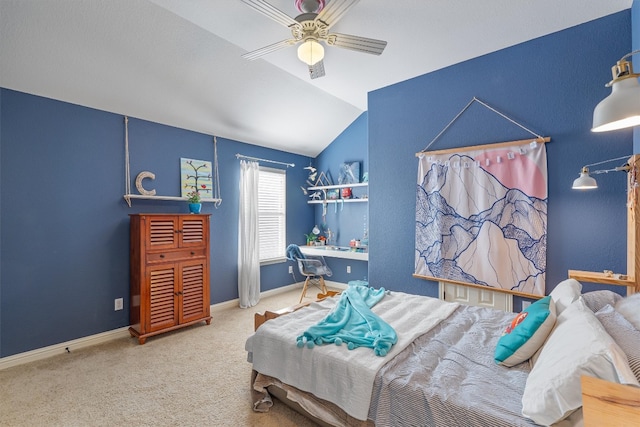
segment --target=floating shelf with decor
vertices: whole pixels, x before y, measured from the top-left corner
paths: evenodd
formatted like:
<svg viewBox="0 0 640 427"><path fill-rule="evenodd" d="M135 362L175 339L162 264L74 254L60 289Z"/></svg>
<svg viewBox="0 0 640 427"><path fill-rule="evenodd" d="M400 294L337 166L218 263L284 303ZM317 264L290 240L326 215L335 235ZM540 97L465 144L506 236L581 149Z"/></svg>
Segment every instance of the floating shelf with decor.
<svg viewBox="0 0 640 427"><path fill-rule="evenodd" d="M124 116L125 128L125 193L123 196L128 206L131 207L131 201L135 199L173 201L188 202L187 197L181 196L160 196L156 195L155 190L147 190L143 187L142 183L144 179L155 179L155 175L151 172L147 171L140 172L135 180L136 187L141 194L135 194L131 193L130 160L129 152L128 117ZM215 181L212 187L214 196L219 196L220 192L218 171L217 150L217 140L215 136L213 137L214 153L213 169L212 174ZM222 203L222 199L218 197L212 198L200 198L200 203L214 203L217 207ZM183 160L191 160L189 159L180 159Z"/></svg>
<svg viewBox="0 0 640 427"><path fill-rule="evenodd" d="M160 200L169 201L177 201L186 202L186 198L178 196L159 196L153 195L131 194L126 194L123 196L130 208L131 206L131 200L134 199ZM201 198L200 203L221 203L223 199L215 198Z"/></svg>
<svg viewBox="0 0 640 427"><path fill-rule="evenodd" d="M358 198L344 199L339 197L335 199L329 199L327 196L327 190L341 189L346 188L350 188L367 187L369 182L361 182L363 183L343 184L334 185L318 186L308 187L307 190L311 192L317 191L321 191L324 196L320 199L313 199L308 201L308 204L335 203L347 203L364 202L368 202L368 195Z"/></svg>

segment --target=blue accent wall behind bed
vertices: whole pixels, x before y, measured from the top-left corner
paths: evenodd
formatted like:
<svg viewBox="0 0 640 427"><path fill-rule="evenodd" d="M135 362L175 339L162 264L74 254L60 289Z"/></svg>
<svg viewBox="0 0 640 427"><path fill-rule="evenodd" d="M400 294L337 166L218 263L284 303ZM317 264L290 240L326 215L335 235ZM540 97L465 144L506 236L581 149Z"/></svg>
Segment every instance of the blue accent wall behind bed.
<svg viewBox="0 0 640 427"><path fill-rule="evenodd" d="M593 111L596 104L611 92L604 85L611 79L610 70L617 60L631 50L630 10L616 14L467 61L369 93L368 117L370 182L370 241L369 274L371 284L408 292L437 296L437 285L414 277L415 195L417 168L415 153L423 150L473 97L477 97L530 129L553 139L547 144L549 193L548 213L547 292L567 276L567 269L626 272L626 177L622 172L596 176L600 188L591 192L572 191L570 186L583 165L630 154L632 150L632 130L595 134L590 131ZM455 122L453 126L436 141L430 149L440 149L522 139L531 136L523 130L476 103Z"/></svg>

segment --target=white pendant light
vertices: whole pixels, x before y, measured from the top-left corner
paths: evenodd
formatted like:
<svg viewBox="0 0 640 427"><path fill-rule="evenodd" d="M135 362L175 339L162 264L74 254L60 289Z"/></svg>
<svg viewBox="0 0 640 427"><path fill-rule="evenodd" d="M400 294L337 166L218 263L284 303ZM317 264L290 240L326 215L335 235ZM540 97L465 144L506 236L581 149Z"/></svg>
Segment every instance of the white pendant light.
<svg viewBox="0 0 640 427"><path fill-rule="evenodd" d="M320 61L324 58L324 47L314 39L310 38L303 42L298 48L298 58L303 62L310 66L314 65Z"/></svg>
<svg viewBox="0 0 640 427"><path fill-rule="evenodd" d="M640 52L640 49L625 55L612 69L613 80L605 86L612 88L612 93L598 104L594 110L592 132L601 132L615 130L640 125L640 84L638 80L639 74L633 73L633 68L631 62L625 60L626 58Z"/></svg>

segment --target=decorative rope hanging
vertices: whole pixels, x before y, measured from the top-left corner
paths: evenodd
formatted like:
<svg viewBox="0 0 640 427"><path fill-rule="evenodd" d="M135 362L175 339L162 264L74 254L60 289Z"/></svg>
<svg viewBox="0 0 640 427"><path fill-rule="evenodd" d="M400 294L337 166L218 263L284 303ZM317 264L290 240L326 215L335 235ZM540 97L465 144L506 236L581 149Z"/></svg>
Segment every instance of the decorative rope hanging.
<svg viewBox="0 0 640 427"><path fill-rule="evenodd" d="M136 185L141 194L131 194L130 159L129 147L128 116L124 116L125 132L125 191L124 198L128 206L131 207L131 199L151 199L160 200L183 201L186 199L179 196L159 196L155 195L155 190L146 192ZM212 184L213 192L211 200L207 199L203 201L212 202L217 209L223 201L220 197L220 185L217 146L217 138L213 135L214 151L214 157L212 171L214 181ZM156 177L151 172L143 171L138 175L137 182L148 177L152 179Z"/></svg>
<svg viewBox="0 0 640 427"><path fill-rule="evenodd" d="M422 151L422 152L426 152L435 141L439 139L456 120L475 102L477 102L491 111L497 114L512 123L523 129L528 132L539 140L545 140L544 137L532 131L521 124L510 118L484 102L475 97L473 97L471 101L450 121Z"/></svg>
<svg viewBox="0 0 640 427"><path fill-rule="evenodd" d="M130 183L130 169L129 146L128 123L128 116L124 116L125 130L125 194L131 194Z"/></svg>
<svg viewBox="0 0 640 427"><path fill-rule="evenodd" d="M214 147L214 163L213 167L214 179L213 197L217 201L213 204L217 209L221 205L222 201L220 193L220 184L218 163L217 144L217 137L215 136L213 137Z"/></svg>

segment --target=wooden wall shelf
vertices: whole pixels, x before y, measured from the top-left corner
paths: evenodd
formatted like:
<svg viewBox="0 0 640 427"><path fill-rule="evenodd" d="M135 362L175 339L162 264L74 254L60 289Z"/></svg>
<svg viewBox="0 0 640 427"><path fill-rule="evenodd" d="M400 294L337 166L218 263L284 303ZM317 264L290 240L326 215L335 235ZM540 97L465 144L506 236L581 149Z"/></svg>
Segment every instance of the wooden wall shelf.
<svg viewBox="0 0 640 427"><path fill-rule="evenodd" d="M628 278L623 279L615 276L619 276L618 274L614 274L613 276L605 274L604 272L595 272L576 270L569 270L568 273L569 278L584 282L614 285L623 286L635 286L634 280L627 277Z"/></svg>

